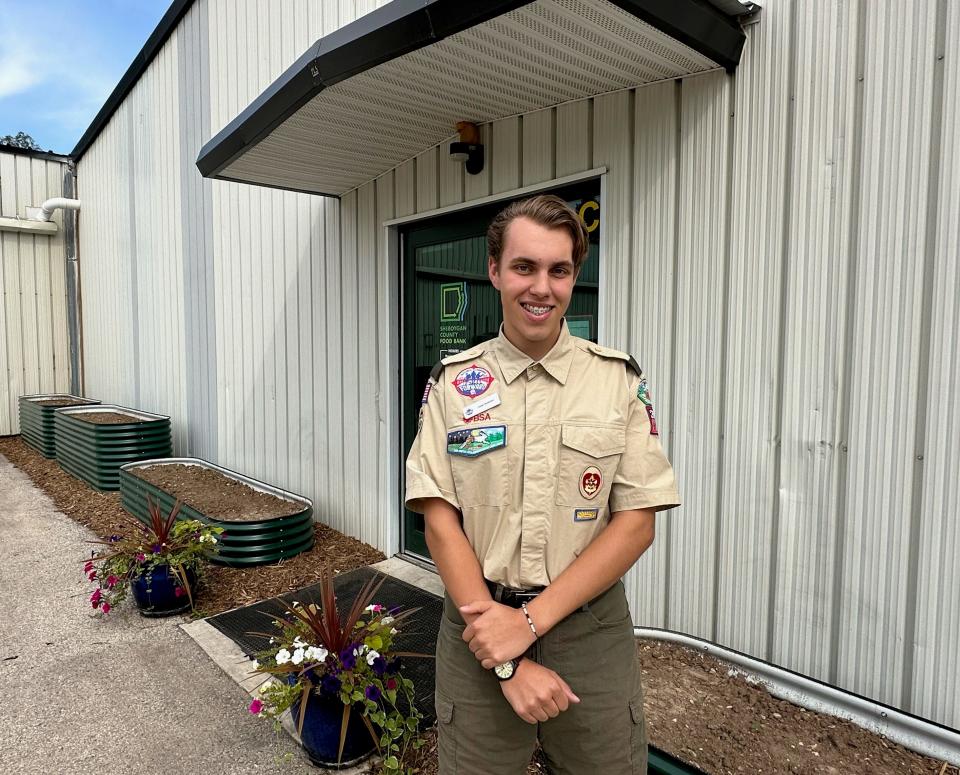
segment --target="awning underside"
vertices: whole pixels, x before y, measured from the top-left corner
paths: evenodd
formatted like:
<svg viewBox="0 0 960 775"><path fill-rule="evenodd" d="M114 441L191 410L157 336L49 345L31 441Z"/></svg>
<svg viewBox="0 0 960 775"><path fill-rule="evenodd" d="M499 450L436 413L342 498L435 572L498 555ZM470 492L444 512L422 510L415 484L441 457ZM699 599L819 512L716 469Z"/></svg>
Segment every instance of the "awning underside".
<svg viewBox="0 0 960 775"><path fill-rule="evenodd" d="M301 93L300 104L283 110L280 98L285 84L278 82L258 101L204 148L197 165L207 176L337 196L373 179L406 160L451 136L457 121L486 122L608 92L727 66L710 58L607 0L537 0L325 86L320 64L329 70L336 53L325 39L317 44L318 57L303 56L280 80L292 80L303 67L313 72L313 95ZM278 114L272 122L265 113L268 108Z"/></svg>

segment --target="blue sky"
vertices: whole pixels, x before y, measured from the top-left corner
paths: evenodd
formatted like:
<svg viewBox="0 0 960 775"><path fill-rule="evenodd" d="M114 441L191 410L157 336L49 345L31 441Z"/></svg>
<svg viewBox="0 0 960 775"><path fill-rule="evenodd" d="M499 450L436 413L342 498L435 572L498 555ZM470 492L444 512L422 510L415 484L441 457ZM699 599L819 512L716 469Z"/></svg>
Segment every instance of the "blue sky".
<svg viewBox="0 0 960 775"><path fill-rule="evenodd" d="M42 148L69 154L170 5L168 0L0 0L0 136L25 132L31 135Z"/></svg>

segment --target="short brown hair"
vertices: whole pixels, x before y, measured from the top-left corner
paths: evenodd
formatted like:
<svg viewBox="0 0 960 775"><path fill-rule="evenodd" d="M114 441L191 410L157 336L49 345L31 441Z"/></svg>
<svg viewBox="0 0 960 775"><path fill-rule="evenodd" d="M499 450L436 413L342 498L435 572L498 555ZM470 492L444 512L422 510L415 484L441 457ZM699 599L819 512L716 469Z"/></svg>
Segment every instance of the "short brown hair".
<svg viewBox="0 0 960 775"><path fill-rule="evenodd" d="M507 228L514 219L525 217L548 229L565 229L571 237L573 245L572 255L575 271L579 270L588 252L588 236L586 230L579 217L561 198L555 195L544 194L512 202L493 219L487 231L488 254L498 265L503 251Z"/></svg>

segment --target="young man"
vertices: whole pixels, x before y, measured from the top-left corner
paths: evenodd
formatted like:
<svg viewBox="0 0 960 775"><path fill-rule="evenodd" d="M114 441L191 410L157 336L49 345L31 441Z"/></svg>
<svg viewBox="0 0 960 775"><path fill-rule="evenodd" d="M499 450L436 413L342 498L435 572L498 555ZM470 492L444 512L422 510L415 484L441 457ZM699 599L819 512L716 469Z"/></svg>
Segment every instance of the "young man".
<svg viewBox="0 0 960 775"><path fill-rule="evenodd" d="M488 232L488 275L501 296L503 323L498 337L445 359L433 370L422 400L419 431L407 461L406 506L425 515L427 543L447 591L437 650L436 694L441 775L522 775L539 738L552 773L615 775L646 772L646 744L641 686L630 614L621 578L653 541L655 512L680 503L672 470L659 443L646 380L631 357L571 336L563 319L587 248L587 235L577 215L556 196L539 196L511 204L493 220Z"/></svg>

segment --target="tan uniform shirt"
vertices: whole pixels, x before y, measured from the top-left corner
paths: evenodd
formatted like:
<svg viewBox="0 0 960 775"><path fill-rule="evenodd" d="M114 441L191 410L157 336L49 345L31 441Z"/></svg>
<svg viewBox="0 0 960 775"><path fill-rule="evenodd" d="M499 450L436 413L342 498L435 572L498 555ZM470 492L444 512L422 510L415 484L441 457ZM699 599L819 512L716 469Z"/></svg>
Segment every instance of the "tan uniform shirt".
<svg viewBox="0 0 960 775"><path fill-rule="evenodd" d="M557 577L607 525L612 512L641 508L666 509L680 504L674 473L659 442L645 378L635 372L626 355L570 335L564 322L558 342L538 364L511 344L503 335L447 358L436 384L429 382L421 409L421 426L406 463L406 504L411 510L421 512L420 498L440 497L462 512L463 528L487 579L515 588L546 586Z"/></svg>

